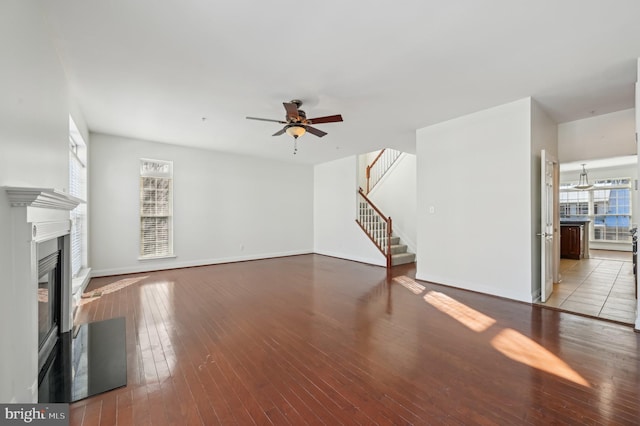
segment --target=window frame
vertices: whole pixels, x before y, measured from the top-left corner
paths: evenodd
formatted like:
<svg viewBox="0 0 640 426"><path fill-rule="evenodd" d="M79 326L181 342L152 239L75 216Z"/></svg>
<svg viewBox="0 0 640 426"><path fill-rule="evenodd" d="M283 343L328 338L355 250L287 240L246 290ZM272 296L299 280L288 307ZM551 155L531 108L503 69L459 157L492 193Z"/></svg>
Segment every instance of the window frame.
<svg viewBox="0 0 640 426"><path fill-rule="evenodd" d="M87 145L77 127L71 116L69 116L69 194L83 200L87 199L87 164L86 157ZM71 274L73 279L77 278L86 273L88 266L88 262L87 249L88 245L87 224L87 205L85 201L70 211L71 229ZM74 174L73 168L77 169Z"/></svg>
<svg viewBox="0 0 640 426"><path fill-rule="evenodd" d="M139 260L159 259L175 257L173 246L173 161L141 158L139 163L140 167L139 186L139 204L138 208L139 218ZM158 219L166 218L166 240L154 240L152 248L148 245L150 241L149 237L150 229L145 227L144 222L151 218ZM166 180L166 188L161 188L156 187L161 180ZM155 220L156 239L158 235L157 229L161 221ZM158 200L161 192L166 192L164 199ZM153 195L153 200L148 199L151 191ZM145 206L145 198L150 202ZM153 185L149 184L152 179L154 181ZM149 210L154 210L153 214Z"/></svg>
<svg viewBox="0 0 640 426"><path fill-rule="evenodd" d="M618 218L620 217L625 218L631 228L633 220L633 211L632 207L633 189L632 185L633 179L627 177L625 178L613 178L596 180L592 188L585 190L579 190L573 189L573 184L569 183L563 183L560 187L560 193L580 193L587 194L587 200L583 200L584 197L577 197L572 201L570 195L566 197L568 201L560 201L559 206L561 216L561 220L571 220L572 217L585 218L589 220L589 241L596 243L614 243L631 244L631 235L627 232L621 230L621 226L607 226L604 224L596 224L596 218L614 217ZM611 200L611 194L609 193L606 199L594 197L597 191L610 191L613 190L623 190L628 191L628 213L607 213L614 205ZM588 214L583 214L578 212L578 205L585 203L588 202ZM607 239L607 236L615 234L615 239ZM620 205L616 201L615 206ZM600 210L606 211L601 214ZM563 214L568 211L570 214Z"/></svg>

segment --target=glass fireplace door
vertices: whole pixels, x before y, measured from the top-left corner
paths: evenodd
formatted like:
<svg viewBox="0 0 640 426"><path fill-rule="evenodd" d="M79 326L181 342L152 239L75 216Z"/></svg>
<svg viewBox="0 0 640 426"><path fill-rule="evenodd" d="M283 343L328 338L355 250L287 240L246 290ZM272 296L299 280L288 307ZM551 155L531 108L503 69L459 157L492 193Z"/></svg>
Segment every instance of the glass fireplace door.
<svg viewBox="0 0 640 426"><path fill-rule="evenodd" d="M47 359L57 340L59 332L60 312L61 270L60 264L61 258L61 252L58 248L58 241L53 239L53 242L47 242L39 244L38 249L39 254L38 267L38 325L39 351L39 368L43 367Z"/></svg>

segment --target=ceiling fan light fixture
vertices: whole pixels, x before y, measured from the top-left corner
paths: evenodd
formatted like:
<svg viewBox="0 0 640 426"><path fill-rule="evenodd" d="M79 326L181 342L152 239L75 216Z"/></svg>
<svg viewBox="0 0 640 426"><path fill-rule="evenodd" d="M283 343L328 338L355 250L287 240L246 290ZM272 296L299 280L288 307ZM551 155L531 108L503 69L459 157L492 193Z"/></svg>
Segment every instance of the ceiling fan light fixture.
<svg viewBox="0 0 640 426"><path fill-rule="evenodd" d="M302 126L298 125L291 125L286 128L286 133L296 139L306 133L306 129Z"/></svg>

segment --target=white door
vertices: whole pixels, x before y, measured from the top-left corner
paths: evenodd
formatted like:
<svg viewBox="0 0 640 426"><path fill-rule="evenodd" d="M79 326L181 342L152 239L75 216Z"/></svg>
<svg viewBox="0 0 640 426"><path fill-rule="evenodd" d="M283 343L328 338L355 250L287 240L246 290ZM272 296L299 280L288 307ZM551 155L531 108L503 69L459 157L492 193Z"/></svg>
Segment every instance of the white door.
<svg viewBox="0 0 640 426"><path fill-rule="evenodd" d="M554 165L556 161L548 155L542 149L541 154L541 229L540 235L541 239L541 302L546 302L552 293L553 289L554 267L553 263L554 257L553 253L554 241Z"/></svg>

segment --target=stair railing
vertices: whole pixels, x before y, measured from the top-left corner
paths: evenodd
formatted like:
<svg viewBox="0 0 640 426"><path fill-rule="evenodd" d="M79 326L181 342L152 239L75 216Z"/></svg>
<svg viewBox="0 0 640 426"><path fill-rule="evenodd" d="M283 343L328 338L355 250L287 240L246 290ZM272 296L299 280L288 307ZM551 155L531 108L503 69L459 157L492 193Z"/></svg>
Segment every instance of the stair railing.
<svg viewBox="0 0 640 426"><path fill-rule="evenodd" d="M358 216L356 221L362 229L386 258L386 267L391 269L392 263L391 243L392 227L392 219L384 215L368 198L361 187L358 192Z"/></svg>
<svg viewBox="0 0 640 426"><path fill-rule="evenodd" d="M366 177L367 183L366 194L369 194L370 192L400 156L401 152L393 149L388 149L386 148L381 150L371 164L366 167Z"/></svg>

